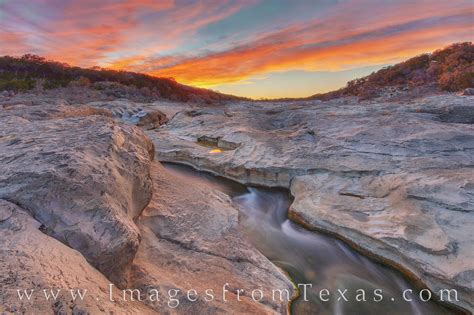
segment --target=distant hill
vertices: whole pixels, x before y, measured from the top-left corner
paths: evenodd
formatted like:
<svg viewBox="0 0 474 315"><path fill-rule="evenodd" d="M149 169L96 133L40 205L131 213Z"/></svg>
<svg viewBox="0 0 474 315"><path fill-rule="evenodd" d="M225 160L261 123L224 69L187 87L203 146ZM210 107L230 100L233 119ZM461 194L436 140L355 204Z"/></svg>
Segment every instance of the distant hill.
<svg viewBox="0 0 474 315"><path fill-rule="evenodd" d="M39 56L28 54L21 57L0 56L0 92L4 90L23 91L29 90L41 85L41 89L51 89L72 86L87 86L98 90L111 89L120 90L127 94L132 90L136 93L150 96L150 99L159 98L183 102L192 101L200 101L209 102L245 99L239 97L223 94L210 90L192 87L180 84L171 78L161 78L139 73L124 71L118 71L96 67L92 68L81 68L58 62L48 60Z"/></svg>
<svg viewBox="0 0 474 315"><path fill-rule="evenodd" d="M328 100L342 97L355 96L360 100L371 99L381 96L389 90L404 90L408 96L424 95L422 93L441 91L446 91L455 92L474 87L474 45L470 42L452 44L445 48L437 50L430 54L424 54L417 56L395 65L386 67L365 77L349 81L345 87L331 92L316 94L309 97L301 98L291 98L269 99L261 100L265 102L278 101L317 100Z"/></svg>
<svg viewBox="0 0 474 315"><path fill-rule="evenodd" d="M42 89L51 89L72 86L80 86L102 91L115 97L127 97L139 94L140 99L166 99L183 102L192 101L212 103L221 101L248 100L245 98L219 93L211 90L192 87L181 84L170 78L162 78L134 72L110 70L97 67L91 68L83 68L71 66L61 62L50 61L38 56L28 54L21 57L0 56L0 92L4 90L24 91L36 88L40 85ZM310 100L326 100L348 96L357 96L360 100L375 98L382 95L389 89L402 89L415 95L425 93L429 91L448 91L455 92L474 86L474 45L470 42L454 44L429 54L423 54L392 66L386 67L365 77L349 81L345 87L335 91L315 95L305 98L284 98L277 101Z"/></svg>
<svg viewBox="0 0 474 315"><path fill-rule="evenodd" d="M346 96L357 96L361 99L370 99L378 96L388 87L403 87L409 90L430 86L436 90L456 92L470 87L474 87L474 45L470 42L454 44L429 54L423 54L407 60L398 64L384 68L365 77L347 82L347 86L338 90L326 93L314 95L305 99L319 99L323 100L336 98Z"/></svg>

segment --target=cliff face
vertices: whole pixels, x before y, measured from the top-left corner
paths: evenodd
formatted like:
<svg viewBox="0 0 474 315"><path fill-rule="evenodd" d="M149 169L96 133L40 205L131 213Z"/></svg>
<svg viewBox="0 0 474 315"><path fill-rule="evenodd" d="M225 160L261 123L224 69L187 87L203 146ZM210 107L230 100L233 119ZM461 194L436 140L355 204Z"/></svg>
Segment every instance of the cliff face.
<svg viewBox="0 0 474 315"><path fill-rule="evenodd" d="M171 288L184 290L220 287L230 280L244 288L253 287L265 280L269 288L273 286L293 291L291 283L283 274L245 240L238 227L237 212L225 196L217 196L208 188L184 187L154 161L154 145L141 129L114 119L117 115L105 106L70 105L63 100L31 96L2 99L0 114L0 157L2 168L0 175L0 190L1 286L0 303L2 311L22 311L39 313L60 312L77 312L158 313L167 303L166 296L159 302L109 301L109 284L114 284L113 296L121 297L120 289L137 288L144 294L152 286L165 292ZM286 312L288 301L280 303L262 302L249 302L248 295L244 303L218 303L220 311L237 310L263 313ZM40 291L51 288L63 290L56 301L48 301L34 293L32 302L18 299L16 289L32 289ZM207 312L216 305L203 302L202 297L196 303L177 310L180 314L190 309ZM164 116L153 113L138 114L137 118L149 117L143 128L163 122ZM71 300L69 289L89 290L84 301Z"/></svg>

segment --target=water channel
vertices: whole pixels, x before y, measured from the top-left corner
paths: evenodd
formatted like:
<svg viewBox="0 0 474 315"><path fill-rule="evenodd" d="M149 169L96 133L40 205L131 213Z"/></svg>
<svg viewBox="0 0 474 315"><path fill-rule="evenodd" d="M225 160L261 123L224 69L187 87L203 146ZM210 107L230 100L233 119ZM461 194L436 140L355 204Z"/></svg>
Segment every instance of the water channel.
<svg viewBox="0 0 474 315"><path fill-rule="evenodd" d="M217 189L231 196L236 206L242 213L240 221L254 246L275 264L288 273L295 284L312 283L312 288L307 287L306 302L302 296L292 303L292 314L381 314L386 315L397 314L453 314L454 311L434 302L424 302L420 300L417 289L407 281L402 274L361 255L339 240L324 234L309 231L287 219L287 212L292 200L288 190L248 187L210 173L197 171L191 167L169 163L163 163L169 172L187 181ZM409 303L402 298L404 290L413 290L405 292L405 297L414 300ZM362 302L356 300L357 295L361 298L364 291L366 301ZM323 299L330 298L327 302L321 300L320 292L324 292ZM381 292L382 301L373 301L381 298L376 294ZM330 295L326 295L327 290Z"/></svg>

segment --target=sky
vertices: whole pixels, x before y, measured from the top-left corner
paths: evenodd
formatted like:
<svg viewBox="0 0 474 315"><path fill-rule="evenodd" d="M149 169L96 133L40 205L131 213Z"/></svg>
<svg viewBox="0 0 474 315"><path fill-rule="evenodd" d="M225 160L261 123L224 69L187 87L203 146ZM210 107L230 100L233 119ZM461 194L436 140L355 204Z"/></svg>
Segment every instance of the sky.
<svg viewBox="0 0 474 315"><path fill-rule="evenodd" d="M82 67L98 66L145 73L162 77L172 77L181 83L246 97L259 98L302 97L337 89L348 81L419 54L432 51L455 42L474 41L474 0L346 0L234 0L193 1L165 0L124 0L120 1L102 0L0 0L0 55L22 55L28 52Z"/></svg>

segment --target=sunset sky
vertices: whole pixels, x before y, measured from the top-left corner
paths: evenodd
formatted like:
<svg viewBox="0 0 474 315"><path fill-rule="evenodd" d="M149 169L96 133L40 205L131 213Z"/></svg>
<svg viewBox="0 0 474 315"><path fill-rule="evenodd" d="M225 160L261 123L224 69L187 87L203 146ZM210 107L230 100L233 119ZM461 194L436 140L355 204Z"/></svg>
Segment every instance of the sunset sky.
<svg viewBox="0 0 474 315"><path fill-rule="evenodd" d="M455 42L472 41L474 36L474 0L412 1L308 1L261 1L257 0L229 1L167 1L132 0L126 1L87 0L78 1L58 0L0 0L0 55L19 55L30 53L84 67L99 66L142 72L158 76L173 77L179 82L232 94L258 98L306 96L335 89L344 85L347 80L366 75L382 67L424 52L428 52Z"/></svg>

